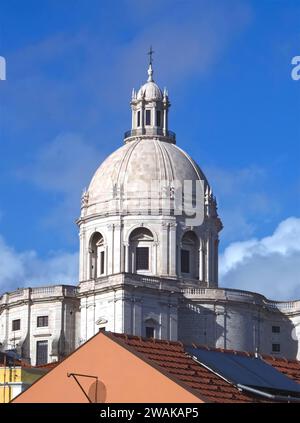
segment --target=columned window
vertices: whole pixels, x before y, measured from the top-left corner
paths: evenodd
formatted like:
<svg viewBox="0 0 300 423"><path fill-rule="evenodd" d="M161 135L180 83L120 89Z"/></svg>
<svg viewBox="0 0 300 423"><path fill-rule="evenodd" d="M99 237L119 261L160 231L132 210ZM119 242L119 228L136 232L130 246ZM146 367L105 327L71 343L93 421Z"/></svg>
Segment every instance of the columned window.
<svg viewBox="0 0 300 423"><path fill-rule="evenodd" d="M199 241L197 235L191 231L187 231L183 236L181 244L181 253L180 258L181 274L189 278L195 279L199 279Z"/></svg>
<svg viewBox="0 0 300 423"><path fill-rule="evenodd" d="M146 116L145 123L148 127L149 126L151 125L151 110L147 109L146 108L145 114L146 112Z"/></svg>
<svg viewBox="0 0 300 423"><path fill-rule="evenodd" d="M182 249L181 252L181 272L184 273L190 273L190 252L191 251Z"/></svg>
<svg viewBox="0 0 300 423"><path fill-rule="evenodd" d="M144 322L144 327L143 336L145 336L147 338L158 338L159 336L159 325L156 319L152 317L148 317Z"/></svg>
<svg viewBox="0 0 300 423"><path fill-rule="evenodd" d="M155 332L154 327L152 327L146 326L145 330L145 334L146 338L154 338L155 336Z"/></svg>
<svg viewBox="0 0 300 423"><path fill-rule="evenodd" d="M136 270L149 270L149 247L136 247Z"/></svg>
<svg viewBox="0 0 300 423"><path fill-rule="evenodd" d="M105 272L105 255L104 251L100 251L100 275L103 275Z"/></svg>
<svg viewBox="0 0 300 423"><path fill-rule="evenodd" d="M152 273L153 249L153 235L150 230L142 227L136 229L131 233L129 243L130 241L130 271L133 273Z"/></svg>
<svg viewBox="0 0 300 423"><path fill-rule="evenodd" d="M90 279L94 279L104 275L106 271L105 260L105 251L104 240L103 236L99 232L95 232L92 236L90 240L89 250L90 266Z"/></svg>

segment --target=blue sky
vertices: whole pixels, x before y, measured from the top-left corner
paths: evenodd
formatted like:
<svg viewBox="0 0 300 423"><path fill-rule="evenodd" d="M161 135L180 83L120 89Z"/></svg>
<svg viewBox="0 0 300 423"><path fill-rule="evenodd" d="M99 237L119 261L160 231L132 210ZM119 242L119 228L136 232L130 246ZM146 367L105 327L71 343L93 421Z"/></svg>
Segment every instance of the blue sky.
<svg viewBox="0 0 300 423"><path fill-rule="evenodd" d="M220 215L224 223L221 239L221 277L224 285L259 290L267 295L285 299L300 294L300 241L296 234L300 235L300 82L291 79L292 57L300 54L300 3L296 0L182 1L170 0L116 0L108 2L96 0L28 1L3 0L1 4L0 27L0 54L7 60L7 81L0 81L0 141L1 145L0 176L0 288L4 290L27 284L76 281L78 241L77 227L74 222L79 213L81 191L88 184L95 169L107 155L122 144L124 131L130 128L130 112L129 103L132 87L138 88L146 79L147 58L146 53L151 43L154 48L154 78L163 87L168 86L171 101L170 128L176 132L178 145L190 153L205 172L217 196ZM272 247L264 240L269 238L282 248ZM282 277L287 278L284 290L281 285Z"/></svg>

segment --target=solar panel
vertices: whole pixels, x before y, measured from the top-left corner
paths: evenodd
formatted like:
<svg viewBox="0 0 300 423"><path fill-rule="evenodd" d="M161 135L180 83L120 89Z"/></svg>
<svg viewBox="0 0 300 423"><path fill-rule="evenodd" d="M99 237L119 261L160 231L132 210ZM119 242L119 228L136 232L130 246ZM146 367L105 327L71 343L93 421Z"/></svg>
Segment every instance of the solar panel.
<svg viewBox="0 0 300 423"><path fill-rule="evenodd" d="M237 385L244 385L249 387L262 389L273 392L300 394L300 385L283 374L276 369L259 358L253 357L248 357L231 353L227 353L215 351L206 350L198 348L188 347L184 350L192 356L193 356L201 363L229 381Z"/></svg>

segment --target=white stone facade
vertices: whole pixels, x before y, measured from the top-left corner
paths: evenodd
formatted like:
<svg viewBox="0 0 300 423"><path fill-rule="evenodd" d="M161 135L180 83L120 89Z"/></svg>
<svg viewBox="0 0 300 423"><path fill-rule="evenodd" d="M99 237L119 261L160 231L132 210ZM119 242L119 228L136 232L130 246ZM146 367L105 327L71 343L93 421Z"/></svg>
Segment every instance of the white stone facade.
<svg viewBox="0 0 300 423"><path fill-rule="evenodd" d="M33 365L37 364L37 346L39 342L43 342L46 347L44 351L47 355L47 362L56 361L73 351L78 342L78 335L76 331L76 320L79 316L79 301L76 295L76 287L59 285L61 286L53 286L34 288L25 288L9 293L4 294L0 299L0 346L2 351L14 350L26 360L30 361ZM47 317L43 322L43 317Z"/></svg>
<svg viewBox="0 0 300 423"><path fill-rule="evenodd" d="M179 327L179 339L187 343L195 342L222 348L265 353L300 359L299 341L300 337L300 301L280 302L272 301L257 293L232 289L184 288L182 293L184 297L181 302L178 315ZM274 351L274 344L279 346L279 351Z"/></svg>
<svg viewBox="0 0 300 423"><path fill-rule="evenodd" d="M79 285L75 287L61 286L22 289L2 296L0 302L0 346L2 350L16 349L24 357L36 365L38 354L36 350L39 341L47 342L47 362L60 359L92 336L100 329L137 335L204 344L224 348L282 355L291 358L300 358L299 344L300 334L300 301L288 302L271 302L258 293L218 288L218 242L222 224L217 212L217 203L207 180L199 167L189 155L176 146L176 137L168 128L168 114L170 105L167 91L162 92L153 80L153 72L151 64L148 71L148 80L137 93L133 91L131 104L132 110L132 129L125 134L125 145L109 156L99 167L82 197L80 217L77 222L79 228L80 244ZM192 190L188 194L184 192L183 198L191 201L183 212L177 197L180 187L184 187L185 181L192 182ZM189 218L192 208L202 216L200 224L193 224ZM47 316L47 326L37 327L38 317ZM21 323L19 329L13 327L18 319ZM202 199L198 204L199 191Z"/></svg>

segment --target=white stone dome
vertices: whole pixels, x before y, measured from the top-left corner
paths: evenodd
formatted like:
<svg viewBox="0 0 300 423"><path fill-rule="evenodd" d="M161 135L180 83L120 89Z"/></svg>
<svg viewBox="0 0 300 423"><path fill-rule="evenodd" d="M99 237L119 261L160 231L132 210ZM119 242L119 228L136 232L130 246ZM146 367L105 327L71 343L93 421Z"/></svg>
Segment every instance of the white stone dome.
<svg viewBox="0 0 300 423"><path fill-rule="evenodd" d="M148 101L153 100L162 100L163 96L162 92L158 85L154 82L153 81L149 81L144 84L139 90L137 94L137 100L141 100L143 98Z"/></svg>
<svg viewBox="0 0 300 423"><path fill-rule="evenodd" d="M160 198L162 194L160 190L153 192L152 181L167 181L172 187L172 181L178 181L183 185L184 180L200 180L204 181L204 186L207 186L207 181L203 173L198 166L189 155L175 145L171 143L152 138L141 138L126 144L114 152L102 163L93 176L86 195L85 215L104 213L113 214L113 210L119 207L121 202L126 205L127 209L130 213L134 213L137 208L142 207L144 201L146 206L146 202L149 197L145 192L151 188L151 197Z"/></svg>
<svg viewBox="0 0 300 423"><path fill-rule="evenodd" d="M158 85L154 82L153 77L153 73L152 64L149 65L148 74L148 78L147 82L143 85L142 85L137 94L137 100L139 100L143 99L147 101L148 101L155 100L153 101L161 100L163 99L163 95L161 90Z"/></svg>

